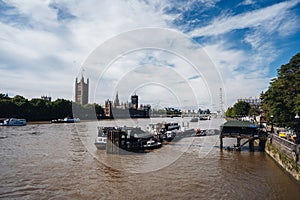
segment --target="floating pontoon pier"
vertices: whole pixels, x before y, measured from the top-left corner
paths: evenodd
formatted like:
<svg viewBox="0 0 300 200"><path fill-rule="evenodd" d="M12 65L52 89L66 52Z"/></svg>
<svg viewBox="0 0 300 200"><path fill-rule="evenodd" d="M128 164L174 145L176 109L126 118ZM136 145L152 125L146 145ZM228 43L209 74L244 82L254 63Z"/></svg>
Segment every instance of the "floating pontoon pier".
<svg viewBox="0 0 300 200"><path fill-rule="evenodd" d="M258 139L259 141L259 150L263 152L267 138L267 133L260 128L258 127L259 126L248 121L231 120L226 122L221 126L220 141L220 149L223 149L223 138L236 138L237 140L237 144L231 149L236 150L241 150L241 146L242 147L248 143L249 143L249 151L254 151L254 141ZM241 144L241 139L246 139L246 141Z"/></svg>
<svg viewBox="0 0 300 200"><path fill-rule="evenodd" d="M141 130L141 128L137 127L123 127L121 128L111 129L107 131L107 137L106 152L109 154L120 154L128 152L143 152L144 150L143 146L147 144L147 140L148 141L153 138L153 135L147 132Z"/></svg>

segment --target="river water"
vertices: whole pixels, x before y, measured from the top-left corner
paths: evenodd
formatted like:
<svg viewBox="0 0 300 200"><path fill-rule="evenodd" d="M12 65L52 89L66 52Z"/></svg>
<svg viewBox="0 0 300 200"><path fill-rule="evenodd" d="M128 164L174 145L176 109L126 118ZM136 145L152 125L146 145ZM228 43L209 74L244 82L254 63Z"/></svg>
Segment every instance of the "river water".
<svg viewBox="0 0 300 200"><path fill-rule="evenodd" d="M75 124L32 124L22 127L0 127L0 152L1 156L0 165L0 198L7 199L300 199L300 186L289 176L278 167L272 159L262 152L248 152L246 148L240 152L219 151L219 139L214 130L223 122L219 119L215 119L188 124L190 128L198 127L210 130L208 136L197 138L185 138L176 143L166 145L161 148L148 153L136 153L125 155L107 155L105 151L96 149L93 143L97 133L97 126L141 126L144 130L147 124L165 121L172 121L187 124L188 118L175 118L171 119L153 118L147 119L83 122ZM224 138L224 145L232 145L234 141Z"/></svg>

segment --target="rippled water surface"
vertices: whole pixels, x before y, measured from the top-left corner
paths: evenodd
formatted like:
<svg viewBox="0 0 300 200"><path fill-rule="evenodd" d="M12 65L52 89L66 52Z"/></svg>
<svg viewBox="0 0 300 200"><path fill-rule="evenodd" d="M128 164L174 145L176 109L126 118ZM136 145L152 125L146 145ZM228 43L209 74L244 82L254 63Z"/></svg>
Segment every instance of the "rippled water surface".
<svg viewBox="0 0 300 200"><path fill-rule="evenodd" d="M77 124L34 124L21 127L0 127L0 152L1 156L0 165L0 198L13 199L300 199L300 186L274 163L265 153L244 151L238 152L220 151L218 147L219 143L218 136L211 131L209 136L198 138L185 138L176 143L163 146L162 148L146 154L108 155L103 151L97 150L93 143L97 133L97 125L107 126L124 125L130 126L137 125L145 128L148 123L152 123L170 120L180 122L181 119L146 119L92 122L81 122ZM209 121L201 121L197 123L189 123L190 128L197 127L212 129L218 128L222 121L214 119ZM232 145L234 141L225 140L225 145ZM189 119L184 119L185 126Z"/></svg>

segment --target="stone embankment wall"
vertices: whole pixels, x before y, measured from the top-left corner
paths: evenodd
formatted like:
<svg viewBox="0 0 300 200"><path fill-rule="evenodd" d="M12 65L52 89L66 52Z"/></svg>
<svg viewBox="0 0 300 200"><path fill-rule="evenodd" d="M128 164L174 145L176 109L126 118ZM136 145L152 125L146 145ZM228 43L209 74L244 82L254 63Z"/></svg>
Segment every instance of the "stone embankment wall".
<svg viewBox="0 0 300 200"><path fill-rule="evenodd" d="M266 153L270 155L280 166L290 174L298 181L300 181L300 170L299 151L300 145L297 145L293 143L274 134L271 134L267 141L265 148Z"/></svg>

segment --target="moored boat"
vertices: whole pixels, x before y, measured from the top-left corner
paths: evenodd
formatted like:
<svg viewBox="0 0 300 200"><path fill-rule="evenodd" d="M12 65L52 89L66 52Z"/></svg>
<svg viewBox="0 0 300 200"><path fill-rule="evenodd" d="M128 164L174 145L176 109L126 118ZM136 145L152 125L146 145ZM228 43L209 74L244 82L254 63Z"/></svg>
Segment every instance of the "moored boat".
<svg viewBox="0 0 300 200"><path fill-rule="evenodd" d="M193 136L199 137L204 136L206 136L206 130L201 130L200 128L196 128L198 129L195 129L195 134Z"/></svg>
<svg viewBox="0 0 300 200"><path fill-rule="evenodd" d="M198 122L199 118L195 117L194 117L189 121L192 122Z"/></svg>
<svg viewBox="0 0 300 200"><path fill-rule="evenodd" d="M101 150L105 150L106 148L107 141L107 137L105 136L98 136L95 140L95 141L94 143L97 148L97 149Z"/></svg>
<svg viewBox="0 0 300 200"><path fill-rule="evenodd" d="M151 150L159 148L162 146L162 143L155 141L157 140L151 139L150 140L149 139L145 145L143 145L143 148L146 150Z"/></svg>
<svg viewBox="0 0 300 200"><path fill-rule="evenodd" d="M78 118L71 118L67 117L63 119L59 119L51 120L51 123L76 123L80 122L80 119Z"/></svg>
<svg viewBox="0 0 300 200"><path fill-rule="evenodd" d="M172 122L170 123L166 123L165 122L164 127L166 131L179 130L180 129L180 125L176 122Z"/></svg>
<svg viewBox="0 0 300 200"><path fill-rule="evenodd" d="M97 148L97 149L101 150L105 150L106 149L107 139L107 131L112 130L116 130L116 128L114 127L106 127L101 126L97 127L98 129L98 134L97 138L96 138L94 143Z"/></svg>
<svg viewBox="0 0 300 200"><path fill-rule="evenodd" d="M162 138L163 136L163 141L165 141L169 142L173 140L175 138L176 134L175 130L173 131L167 131L163 134Z"/></svg>
<svg viewBox="0 0 300 200"><path fill-rule="evenodd" d="M26 124L26 119L8 118L10 119L6 119L3 121L4 122L0 124L2 126L25 126Z"/></svg>
<svg viewBox="0 0 300 200"><path fill-rule="evenodd" d="M117 146L121 149L128 152L143 152L147 150L158 148L162 146L162 144L155 139L153 134L149 132L143 130L139 127L125 127L127 126L119 127L103 127L99 126L98 129L98 135L96 138L94 143L97 148L97 149L111 151L111 149L106 149L108 148L107 143L110 142L110 144L115 142L112 138L112 134L117 134L118 141L116 145ZM110 140L107 139L110 138Z"/></svg>
<svg viewBox="0 0 300 200"><path fill-rule="evenodd" d="M202 116L198 119L203 120L210 120L212 118L209 116Z"/></svg>

